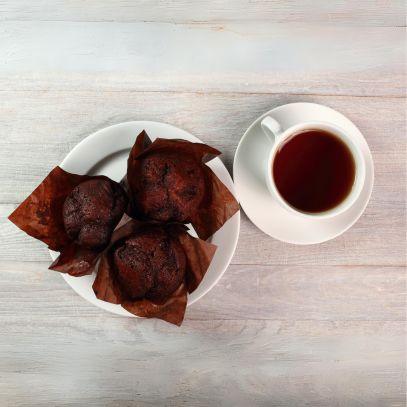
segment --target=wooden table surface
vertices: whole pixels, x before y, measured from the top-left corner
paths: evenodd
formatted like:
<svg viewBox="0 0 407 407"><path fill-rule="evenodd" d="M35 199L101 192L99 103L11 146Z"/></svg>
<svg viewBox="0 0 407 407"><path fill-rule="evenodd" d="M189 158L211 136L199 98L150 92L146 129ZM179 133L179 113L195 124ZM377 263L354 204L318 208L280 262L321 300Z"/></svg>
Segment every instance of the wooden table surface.
<svg viewBox="0 0 407 407"><path fill-rule="evenodd" d="M326 1L322 0L215 0L98 1L60 0L56 1L0 0L0 375L0 405L5 406L353 406L405 406L406 311L405 306L406 217L405 34L405 5L403 0ZM200 301L189 308L181 329L162 322L119 317L95 308L72 291L58 273L46 270L51 260L44 245L25 236L5 218L76 144L97 129L127 120L165 121L186 130L224 152L223 159L230 171L236 146L245 129L262 113L283 103L306 100L327 105L347 115L359 127L370 145L375 165L375 185L368 209L352 229L332 241L308 247L283 244L261 233L243 213L238 247L232 263L218 285Z"/></svg>

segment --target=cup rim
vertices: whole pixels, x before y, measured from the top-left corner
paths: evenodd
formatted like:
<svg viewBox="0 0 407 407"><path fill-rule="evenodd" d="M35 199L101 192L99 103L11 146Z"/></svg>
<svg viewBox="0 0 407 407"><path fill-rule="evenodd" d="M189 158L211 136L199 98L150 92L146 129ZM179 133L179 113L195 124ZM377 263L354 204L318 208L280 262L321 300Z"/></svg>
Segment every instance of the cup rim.
<svg viewBox="0 0 407 407"><path fill-rule="evenodd" d="M327 218L339 215L351 207L356 201L362 191L365 180L365 173L366 173L364 157L359 148L343 129L335 124L323 121L308 121L293 125L286 129L278 136L269 153L267 163L267 172L266 177L268 189L281 206L292 213L310 219L318 219ZM347 145L351 152L356 166L354 183L351 190L344 200L334 207L328 210L321 212L308 212L302 211L292 206L282 197L275 184L272 170L276 153L279 147L290 137L296 133L311 129L328 131L339 137Z"/></svg>

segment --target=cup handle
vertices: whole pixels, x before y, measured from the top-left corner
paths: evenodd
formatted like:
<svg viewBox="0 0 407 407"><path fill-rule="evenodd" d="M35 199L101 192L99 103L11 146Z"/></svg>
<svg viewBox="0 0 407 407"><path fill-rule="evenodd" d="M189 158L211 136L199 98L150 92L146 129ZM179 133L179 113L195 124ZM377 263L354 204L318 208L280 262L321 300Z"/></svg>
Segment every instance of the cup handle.
<svg viewBox="0 0 407 407"><path fill-rule="evenodd" d="M269 116L266 116L261 122L261 127L263 131L268 137L273 144L274 144L279 137L283 132L283 130L279 122L273 118Z"/></svg>

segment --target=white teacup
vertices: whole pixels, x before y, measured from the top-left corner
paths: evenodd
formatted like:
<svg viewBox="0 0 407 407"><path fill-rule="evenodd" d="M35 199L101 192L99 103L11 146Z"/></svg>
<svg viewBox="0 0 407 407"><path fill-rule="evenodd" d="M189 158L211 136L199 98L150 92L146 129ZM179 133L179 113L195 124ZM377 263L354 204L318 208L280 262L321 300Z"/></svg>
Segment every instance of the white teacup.
<svg viewBox="0 0 407 407"><path fill-rule="evenodd" d="M365 161L361 150L343 130L337 126L327 122L319 121L306 122L284 129L282 127L277 120L267 115L262 121L261 125L263 132L267 135L271 142L269 155L266 168L266 180L268 188L273 197L282 207L295 214L302 217L319 218L333 217L345 211L352 206L359 196L363 188L365 180ZM332 134L344 142L352 153L355 165L355 177L353 185L349 193L338 205L333 208L323 212L303 212L292 206L282 197L277 188L274 179L272 170L276 154L279 148L289 137L303 132L308 130L321 130Z"/></svg>

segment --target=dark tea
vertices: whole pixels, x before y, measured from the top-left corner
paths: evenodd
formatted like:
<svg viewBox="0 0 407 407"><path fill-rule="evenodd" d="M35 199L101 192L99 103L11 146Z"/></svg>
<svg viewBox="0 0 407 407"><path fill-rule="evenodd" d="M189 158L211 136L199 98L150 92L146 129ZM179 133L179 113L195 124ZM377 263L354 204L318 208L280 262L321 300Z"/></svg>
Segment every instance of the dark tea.
<svg viewBox="0 0 407 407"><path fill-rule="evenodd" d="M272 171L275 184L280 194L287 203L302 212L316 213L326 211L335 208L347 197L351 190L355 179L355 161L349 148L343 141L333 134L320 130L305 130L288 138L279 148L275 156Z"/></svg>

